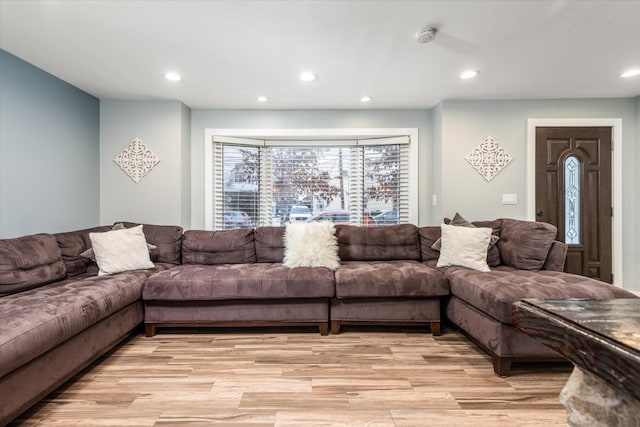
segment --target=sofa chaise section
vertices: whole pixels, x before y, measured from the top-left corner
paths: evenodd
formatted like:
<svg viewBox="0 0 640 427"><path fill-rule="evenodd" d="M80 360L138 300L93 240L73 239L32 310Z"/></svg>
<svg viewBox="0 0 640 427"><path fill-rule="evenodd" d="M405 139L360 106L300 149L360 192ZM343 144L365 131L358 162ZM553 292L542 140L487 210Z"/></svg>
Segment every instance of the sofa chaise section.
<svg viewBox="0 0 640 427"><path fill-rule="evenodd" d="M305 267L289 268L282 265L284 227L260 227L255 230L247 229L219 231L185 231L183 243L183 265L171 270L157 274L147 279L143 292L145 311L145 334L152 337L158 327L202 326L316 326L323 335L328 334L328 301L335 293L335 279L331 269L320 267Z"/></svg>
<svg viewBox="0 0 640 427"><path fill-rule="evenodd" d="M514 303L526 298L557 299L583 298L590 299L635 298L634 294L619 288L591 278L562 272L567 249L565 244L554 240L557 231L551 224L504 219L501 226L498 247L501 263L492 267L490 272L483 272L461 267L447 267L443 269L449 282L452 296L447 305L447 318L467 334L492 357L495 374L506 377L514 361L548 361L561 360L557 353L515 329L512 319Z"/></svg>
<svg viewBox="0 0 640 427"><path fill-rule="evenodd" d="M90 247L89 233L109 231L111 227L107 226L53 235L38 235L0 241L0 257L3 261L0 271L2 288L12 287L12 292L0 298L0 396L0 425L4 425L125 338L143 322L141 293L144 280L153 273L173 267L168 261L177 257L161 245L162 240L181 239L182 231L180 227L147 226L150 234L155 233L157 247L151 257L156 261L155 268L102 276L97 276L98 269L95 263L79 255ZM22 292L16 285L23 286Z"/></svg>
<svg viewBox="0 0 640 427"><path fill-rule="evenodd" d="M427 324L434 335L440 334L441 314L441 299L449 294L449 285L443 273L432 267L421 263L421 254L417 227L407 224L380 227L362 227L347 225L337 225L336 232L342 264L335 273L336 281L336 295L331 301L331 333L339 333L342 325L355 324L393 324L406 325Z"/></svg>

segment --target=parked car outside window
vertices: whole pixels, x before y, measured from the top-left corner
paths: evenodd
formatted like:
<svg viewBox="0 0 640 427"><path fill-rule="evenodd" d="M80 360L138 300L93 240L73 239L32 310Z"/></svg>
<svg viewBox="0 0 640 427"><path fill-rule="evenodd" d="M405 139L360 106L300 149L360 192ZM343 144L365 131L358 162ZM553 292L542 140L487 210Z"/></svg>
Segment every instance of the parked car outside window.
<svg viewBox="0 0 640 427"><path fill-rule="evenodd" d="M253 224L250 218L245 212L239 211L225 211L224 214L224 229L228 229L245 228L253 227Z"/></svg>
<svg viewBox="0 0 640 427"><path fill-rule="evenodd" d="M324 211L310 219L309 221L328 221L333 222L337 224L350 224L350 212L346 210L331 210L329 211ZM363 224L366 226L375 225L375 222L369 214L365 212L363 215Z"/></svg>
<svg viewBox="0 0 640 427"><path fill-rule="evenodd" d="M390 210L392 211L387 211L379 214L372 217L377 225L385 225L398 224L398 214L397 210Z"/></svg>
<svg viewBox="0 0 640 427"><path fill-rule="evenodd" d="M312 216L311 210L306 206L301 206L295 205L290 208L288 219L291 222L305 222L310 220Z"/></svg>

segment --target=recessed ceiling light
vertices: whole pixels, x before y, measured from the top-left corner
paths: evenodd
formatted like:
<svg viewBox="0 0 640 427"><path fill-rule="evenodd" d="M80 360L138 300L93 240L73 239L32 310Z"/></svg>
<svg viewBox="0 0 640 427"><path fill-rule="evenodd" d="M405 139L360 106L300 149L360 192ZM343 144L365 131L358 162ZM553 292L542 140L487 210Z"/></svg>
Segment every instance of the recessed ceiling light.
<svg viewBox="0 0 640 427"><path fill-rule="evenodd" d="M630 69L622 73L620 76L624 78L634 77L640 75L640 69L638 68L634 68L636 69Z"/></svg>
<svg viewBox="0 0 640 427"><path fill-rule="evenodd" d="M299 77L302 81L309 82L314 81L318 79L318 76L312 72L308 71L304 71L306 72L302 72Z"/></svg>
<svg viewBox="0 0 640 427"><path fill-rule="evenodd" d="M360 101L364 103L367 103L371 101L371 98L368 96L365 96L361 97Z"/></svg>
<svg viewBox="0 0 640 427"><path fill-rule="evenodd" d="M168 72L164 74L165 79L172 81L180 81L181 79L180 75L175 72Z"/></svg>
<svg viewBox="0 0 640 427"><path fill-rule="evenodd" d="M461 73L459 77L462 79L470 79L477 76L478 75L478 71L474 70L468 70Z"/></svg>
<svg viewBox="0 0 640 427"><path fill-rule="evenodd" d="M268 101L268 98L265 96L259 96L257 99L258 102L264 103Z"/></svg>

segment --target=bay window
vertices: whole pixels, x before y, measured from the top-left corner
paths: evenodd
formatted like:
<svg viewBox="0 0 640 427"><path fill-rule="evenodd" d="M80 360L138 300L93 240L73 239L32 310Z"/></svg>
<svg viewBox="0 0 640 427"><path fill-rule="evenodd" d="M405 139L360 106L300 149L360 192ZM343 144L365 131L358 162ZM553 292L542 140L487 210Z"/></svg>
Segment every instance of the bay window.
<svg viewBox="0 0 640 427"><path fill-rule="evenodd" d="M338 223L371 226L380 226L409 222L410 216L409 150L411 138L407 136L345 140L268 140L233 137L213 136L211 157L211 229L229 229L254 226L281 225L288 221L317 221L328 220Z"/></svg>

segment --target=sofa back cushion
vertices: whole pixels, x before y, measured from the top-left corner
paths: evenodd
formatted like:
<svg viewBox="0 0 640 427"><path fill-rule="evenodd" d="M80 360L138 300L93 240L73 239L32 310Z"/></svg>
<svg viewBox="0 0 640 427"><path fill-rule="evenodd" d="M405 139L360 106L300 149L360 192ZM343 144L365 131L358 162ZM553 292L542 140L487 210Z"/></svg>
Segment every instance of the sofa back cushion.
<svg viewBox="0 0 640 427"><path fill-rule="evenodd" d="M182 260L183 264L203 264L208 265L225 264L256 263L256 256L254 240L254 229L238 229L236 230L212 231L189 230L185 232L182 243Z"/></svg>
<svg viewBox="0 0 640 427"><path fill-rule="evenodd" d="M254 231L256 258L257 262L283 262L285 246L284 239L285 227L279 227L266 226L262 227L257 227Z"/></svg>
<svg viewBox="0 0 640 427"><path fill-rule="evenodd" d="M418 228L419 238L422 261L435 260L439 259L440 251L433 248L433 244L441 237L441 230L440 226L427 226ZM499 237L503 220L494 220L490 221L474 221L469 224L479 228L492 228L492 234ZM487 257L487 263L489 267L495 267L501 265L501 257L497 245L493 244L488 248ZM452 221L449 219L445 219L444 223L448 224Z"/></svg>
<svg viewBox="0 0 640 427"><path fill-rule="evenodd" d="M410 224L400 224L390 226L370 227L347 225L336 225L336 234L338 241L340 259L344 261L404 260L420 260L421 256L417 226Z"/></svg>
<svg viewBox="0 0 640 427"><path fill-rule="evenodd" d="M432 248L432 246L441 236L441 226L425 226L418 229L419 241L421 256L421 261L438 260L440 252L437 250Z"/></svg>
<svg viewBox="0 0 640 427"><path fill-rule="evenodd" d="M55 236L48 234L38 234L12 239L0 239L0 296L23 291L66 278L66 268Z"/></svg>
<svg viewBox="0 0 640 427"><path fill-rule="evenodd" d="M568 250L568 247L566 243L555 240L552 244L544 264L541 270L558 271L563 271Z"/></svg>
<svg viewBox="0 0 640 427"><path fill-rule="evenodd" d="M97 274L98 270L96 263L80 255L83 252L92 247L89 237L89 233L94 232L94 233L105 232L111 230L111 226L101 226L80 230L55 234L56 239L62 255L62 258L65 264L68 278L89 272Z"/></svg>
<svg viewBox="0 0 640 427"><path fill-rule="evenodd" d="M496 219L498 220L482 221L473 221L472 223L475 227L482 228L492 228L492 235L500 237L503 223L503 219ZM490 267L494 267L498 266L502 264L500 253L497 244L490 245L487 254L487 263Z"/></svg>
<svg viewBox="0 0 640 427"><path fill-rule="evenodd" d="M554 241L557 231L556 227L548 223L527 221L508 219L503 219L502 228L500 234L500 239L497 244L503 264L514 268L526 270L539 270L543 267L551 246Z"/></svg>
<svg viewBox="0 0 640 427"><path fill-rule="evenodd" d="M183 228L179 226L142 224L146 242L157 247L150 251L150 257L152 262L157 263L166 263L178 265L181 263L182 240L183 232ZM138 223L122 222L126 228L130 228L139 225Z"/></svg>

